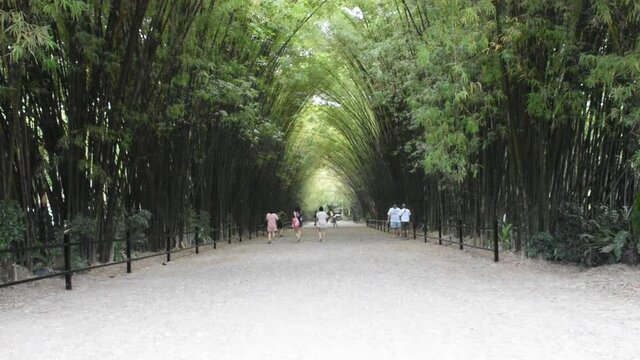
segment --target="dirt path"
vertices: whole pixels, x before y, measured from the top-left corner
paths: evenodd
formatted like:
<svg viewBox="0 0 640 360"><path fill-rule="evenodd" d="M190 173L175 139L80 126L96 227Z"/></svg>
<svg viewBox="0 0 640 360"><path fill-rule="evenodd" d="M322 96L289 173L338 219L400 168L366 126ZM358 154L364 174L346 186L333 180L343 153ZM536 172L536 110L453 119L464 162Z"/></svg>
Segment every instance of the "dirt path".
<svg viewBox="0 0 640 360"><path fill-rule="evenodd" d="M619 266L583 271L577 268L556 266L507 256L498 264L491 262L491 253L461 252L454 248L423 243L418 240L402 241L363 227L343 227L329 230L329 242L318 244L310 228L304 242L294 243L292 233L269 246L262 239L230 245L200 255L137 269L131 274L77 276L73 292L62 291L63 281L0 290L0 359L316 359L640 359L640 270ZM31 297L22 303L14 303L18 295Z"/></svg>

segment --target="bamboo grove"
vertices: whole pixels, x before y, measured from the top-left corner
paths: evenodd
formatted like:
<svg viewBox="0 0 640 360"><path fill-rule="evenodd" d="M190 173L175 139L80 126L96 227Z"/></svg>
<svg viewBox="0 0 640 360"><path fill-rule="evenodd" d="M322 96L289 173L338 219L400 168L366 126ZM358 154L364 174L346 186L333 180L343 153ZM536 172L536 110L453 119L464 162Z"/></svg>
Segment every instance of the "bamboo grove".
<svg viewBox="0 0 640 360"><path fill-rule="evenodd" d="M497 216L504 227L515 225L517 236L506 245L548 258L593 264L618 261L637 262L638 231L630 232L635 213L631 212L637 192L640 53L640 3L632 1L427 1L399 0L384 3L361 1L341 8L343 15L322 30L334 59L340 59L340 70L330 72L335 79L321 90L325 97L340 105L323 107L332 138L329 147L340 151L327 152L330 166L353 191L354 199L370 213L382 218L391 203L407 202L421 220L434 224L460 220L477 228L488 227Z"/></svg>
<svg viewBox="0 0 640 360"><path fill-rule="evenodd" d="M21 218L22 227L2 226L0 246L21 238L28 244L55 242L64 225L86 224L83 236L99 240L102 245L85 255L109 262L113 256L112 240L126 224L144 212L150 213L148 234L179 233L195 226L215 227L222 223L253 224L267 211L286 210L301 201L300 189L318 168L328 168L352 195L352 201L364 215L382 217L393 202L406 202L414 210L415 220L437 223L457 220L487 228L496 217L518 229L514 250L545 254L547 258L593 264L637 258L637 231L632 230L634 201L638 192L638 123L640 119L640 3L632 0L390 0L386 1L190 0L7 0L0 5L0 183L3 221ZM149 237L148 249L161 247Z"/></svg>
<svg viewBox="0 0 640 360"><path fill-rule="evenodd" d="M0 99L1 199L16 201L25 212L25 237L27 244L54 242L56 230L83 219L93 237L104 245L93 251L101 261L109 261L119 223L143 210L152 213L149 234L181 232L203 219L210 228L222 223L255 223L257 215L293 203L293 196L288 190L293 178L281 164L284 150L282 129L305 101L306 95L284 100L275 73L286 74L280 63L292 38L322 3L310 1L297 7L282 3L256 4L239 1L171 0L101 1L58 0L53 2L10 0L0 6L2 58L0 77ZM150 238L150 250L160 247Z"/></svg>

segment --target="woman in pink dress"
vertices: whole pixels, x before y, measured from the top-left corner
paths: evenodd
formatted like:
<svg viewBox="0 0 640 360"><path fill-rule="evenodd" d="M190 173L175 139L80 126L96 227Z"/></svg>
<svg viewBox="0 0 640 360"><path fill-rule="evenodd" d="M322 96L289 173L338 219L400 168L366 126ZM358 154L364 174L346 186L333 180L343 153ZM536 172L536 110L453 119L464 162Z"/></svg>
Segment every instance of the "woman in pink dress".
<svg viewBox="0 0 640 360"><path fill-rule="evenodd" d="M301 210L299 206L296 206L293 213L292 223L292 227L297 238L297 242L301 242L302 234L302 214Z"/></svg>
<svg viewBox="0 0 640 360"><path fill-rule="evenodd" d="M273 213L267 213L266 216L267 225L268 239L268 244L271 244L273 239L275 238L275 234L277 230L277 222L278 218L277 214Z"/></svg>

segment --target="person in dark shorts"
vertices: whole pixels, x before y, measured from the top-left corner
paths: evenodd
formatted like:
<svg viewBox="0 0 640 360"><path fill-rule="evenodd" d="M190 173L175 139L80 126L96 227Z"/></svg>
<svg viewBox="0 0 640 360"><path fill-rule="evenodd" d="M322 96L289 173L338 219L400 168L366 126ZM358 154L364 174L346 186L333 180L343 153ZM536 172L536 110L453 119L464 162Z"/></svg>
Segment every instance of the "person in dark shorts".
<svg viewBox="0 0 640 360"><path fill-rule="evenodd" d="M408 234L410 223L411 212L406 206L403 202L401 210L400 208L400 214L401 228L403 232L405 238L408 238Z"/></svg>
<svg viewBox="0 0 640 360"><path fill-rule="evenodd" d="M278 213L278 219L276 223L278 231L279 237L283 237L284 224L283 223L282 219L283 219L285 215L282 211Z"/></svg>

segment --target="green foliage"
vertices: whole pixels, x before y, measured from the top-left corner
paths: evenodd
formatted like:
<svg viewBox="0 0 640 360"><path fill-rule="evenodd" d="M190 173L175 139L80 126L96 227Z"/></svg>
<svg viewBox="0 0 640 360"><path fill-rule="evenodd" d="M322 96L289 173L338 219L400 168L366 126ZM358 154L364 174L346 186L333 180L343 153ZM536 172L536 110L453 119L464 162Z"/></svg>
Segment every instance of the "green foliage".
<svg viewBox="0 0 640 360"><path fill-rule="evenodd" d="M595 210L595 214L591 217L584 213L578 205L565 205L558 220L557 230L553 236L548 233L540 233L533 236L528 240L525 252L526 256L533 257L541 256L547 260L577 263L589 266L595 266L620 262L623 258L623 253L629 249L635 248L629 230L629 224L626 216L614 210L603 207Z"/></svg>
<svg viewBox="0 0 640 360"><path fill-rule="evenodd" d="M5 35L0 38L0 40L8 40L8 47L10 50L10 57L13 62L18 62L29 57L39 60L45 57L45 51L50 51L54 49L56 45L50 34L50 27L47 25L41 25L30 23L23 12L15 11L4 11L0 9L0 27L1 33Z"/></svg>
<svg viewBox="0 0 640 360"><path fill-rule="evenodd" d="M117 239L126 239L127 233L128 233L131 239L133 249L140 249L146 246L147 242L146 230L150 227L151 223L152 215L150 211L143 209L134 209L124 213L120 221L119 220L116 236ZM123 242L119 242L115 244L116 247L114 252L115 260L120 256L121 248L123 248Z"/></svg>
<svg viewBox="0 0 640 360"><path fill-rule="evenodd" d="M46 269L50 271L60 270L64 270L64 248L60 247L40 251L32 254L32 258L34 271L41 269ZM80 254L77 247L75 246L71 248L71 257L70 261L71 269L80 269L88 267L90 262Z"/></svg>
<svg viewBox="0 0 640 360"><path fill-rule="evenodd" d="M630 227L630 214L621 212L604 207L599 209L596 217L588 222L586 229L588 232L582 236L589 240L590 245L600 252L607 255L598 259L605 263L617 263L623 260L623 252L637 249L634 238L631 236ZM593 261L588 265L599 265Z"/></svg>
<svg viewBox="0 0 640 360"><path fill-rule="evenodd" d="M620 230L616 233L610 229L600 229L598 232L598 237L591 237L590 242L601 252L605 254L609 254L612 262L620 262L623 250L626 246L630 237L630 233L625 230Z"/></svg>
<svg viewBox="0 0 640 360"><path fill-rule="evenodd" d="M79 252L78 250L72 250L71 253L71 268L74 269L80 269L88 267L90 265L89 260L84 258Z"/></svg>
<svg viewBox="0 0 640 360"><path fill-rule="evenodd" d="M12 243L23 243L26 229L24 213L17 203L10 201L2 200L4 201L0 201L0 250L8 249Z"/></svg>
<svg viewBox="0 0 640 360"><path fill-rule="evenodd" d="M504 249L510 249L512 244L511 241L513 224L509 223L503 223L499 229L499 233L498 235Z"/></svg>
<svg viewBox="0 0 640 360"><path fill-rule="evenodd" d="M555 240L552 235L547 232L541 232L536 234L535 234L528 239L525 249L526 256L534 258L540 256L547 260L551 260L555 259Z"/></svg>
<svg viewBox="0 0 640 360"><path fill-rule="evenodd" d="M202 243L210 243L213 239L213 229L211 225L211 217L209 213L205 211L196 212L192 209L190 212L188 231L194 231L195 233L197 227L200 236L199 241Z"/></svg>
<svg viewBox="0 0 640 360"><path fill-rule="evenodd" d="M640 241L640 193L635 198L632 209L629 216L629 219L632 235L636 242ZM638 246L638 250L640 253L640 246Z"/></svg>
<svg viewBox="0 0 640 360"><path fill-rule="evenodd" d="M247 209L260 214L267 205L285 209L296 203L304 184L331 173L332 191L373 213L393 200L422 198L424 192L443 197L427 205L445 211L448 203L480 213L491 213L473 206L499 206L515 212L534 231L556 229L551 239L541 236L529 250L553 260L592 263L621 261L640 231L635 224L630 237L627 226L566 211L556 219L562 200L575 197L586 210L609 198L616 209L631 202L627 189L635 183L640 161L637 127L640 116L640 16L640 7L634 1L505 1L477 0L377 2L360 0L350 3L320 0L119 2L118 12L102 2L78 0L7 0L0 7L0 47L4 61L0 65L0 127L8 140L0 142L2 198L14 197L17 189L27 192L25 209L40 209L39 194L51 194L46 215L25 232L37 239L39 229L71 216L72 239L110 239L129 230L146 242L144 231L151 226L156 232L170 224L199 224L206 235L212 222L240 221ZM510 246L509 223L499 233L505 247ZM203 213L192 215L191 202L203 200ZM127 212L126 208L150 209L151 213ZM24 225L5 230L25 233ZM98 221L77 214L94 214Z"/></svg>
<svg viewBox="0 0 640 360"><path fill-rule="evenodd" d="M68 224L67 227L71 242L77 242L84 239L96 240L96 223L94 218L90 217L81 214L77 214ZM61 234L58 238L58 242L62 242Z"/></svg>
<svg viewBox="0 0 640 360"><path fill-rule="evenodd" d="M50 26L55 21L69 17L76 21L89 10L89 5L79 0L57 0L51 1L35 0L25 4L9 1L7 8L0 8L0 44L9 51L11 61L15 63L26 62L31 59L43 64L45 70L57 70L57 64L53 62L50 56L58 47Z"/></svg>

